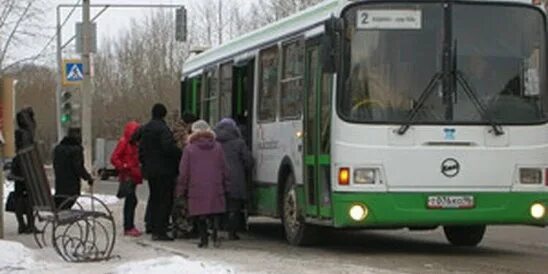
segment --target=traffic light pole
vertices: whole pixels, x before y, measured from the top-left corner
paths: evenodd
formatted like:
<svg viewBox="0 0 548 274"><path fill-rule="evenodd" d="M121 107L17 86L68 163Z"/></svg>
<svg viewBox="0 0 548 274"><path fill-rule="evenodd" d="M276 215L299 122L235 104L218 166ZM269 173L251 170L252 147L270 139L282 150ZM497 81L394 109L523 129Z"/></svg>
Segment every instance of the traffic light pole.
<svg viewBox="0 0 548 274"><path fill-rule="evenodd" d="M61 121L61 98L63 78L62 63L62 39L61 12L61 7L57 5L57 26L56 30L57 34L57 58L58 72L56 92L55 97L56 95L56 113L57 117L56 121L57 131L57 141L60 142L64 135L62 126Z"/></svg>
<svg viewBox="0 0 548 274"><path fill-rule="evenodd" d="M82 110L81 129L84 152L84 162L87 170L91 172L92 162L93 143L92 138L92 119L91 115L93 87L91 68L91 33L90 10L90 0L83 0L82 35L83 39L82 44L83 54L82 52L83 70L83 77L81 94L82 102Z"/></svg>
<svg viewBox="0 0 548 274"><path fill-rule="evenodd" d="M90 4L90 0L84 0L81 5L61 4L57 6L57 48L58 80L56 92L57 136L59 142L65 135L65 126L76 126L70 120L67 124L62 123L63 117L62 108L63 78L63 61L62 53L63 49L75 39L76 35L72 36L64 45L62 39L62 31L63 27L66 22L61 23L61 9L68 8L80 7L83 9L82 38L82 45L83 79L80 93L82 101L81 108L82 112L81 123L81 129L86 167L89 171L92 164L92 147L93 141L92 136L92 102L94 89L93 82L91 78L91 60L90 56L91 46L91 20L94 21L109 8L143 8L184 9L184 6L171 4ZM92 20L90 18L91 8L102 8L102 10L95 15ZM184 14L186 18L186 9Z"/></svg>

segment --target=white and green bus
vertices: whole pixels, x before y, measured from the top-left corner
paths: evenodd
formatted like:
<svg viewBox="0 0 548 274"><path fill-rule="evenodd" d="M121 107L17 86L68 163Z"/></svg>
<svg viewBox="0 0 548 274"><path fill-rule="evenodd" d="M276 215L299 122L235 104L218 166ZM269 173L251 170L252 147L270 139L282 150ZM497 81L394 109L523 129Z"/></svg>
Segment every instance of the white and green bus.
<svg viewBox="0 0 548 274"><path fill-rule="evenodd" d="M290 244L301 245L313 243L320 226L357 229L378 228L432 229L442 226L449 242L456 245L474 246L480 243L488 225L548 225L548 109L546 27L546 16L539 7L520 1L406 1L380 0L362 1L328 0L297 14L192 57L184 66L180 108L194 113L213 124L223 117L235 117L242 126L242 133L251 147L256 163L250 182L250 212L255 215L281 218Z"/></svg>

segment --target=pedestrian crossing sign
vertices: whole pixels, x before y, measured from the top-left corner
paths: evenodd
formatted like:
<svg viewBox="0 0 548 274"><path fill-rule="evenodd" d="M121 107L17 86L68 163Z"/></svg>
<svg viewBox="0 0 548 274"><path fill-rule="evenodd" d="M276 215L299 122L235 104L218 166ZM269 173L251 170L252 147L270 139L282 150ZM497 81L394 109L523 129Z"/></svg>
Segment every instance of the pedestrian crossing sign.
<svg viewBox="0 0 548 274"><path fill-rule="evenodd" d="M66 86L73 86L80 85L84 77L83 70L83 64L80 60L76 59L67 59L63 61L63 85Z"/></svg>

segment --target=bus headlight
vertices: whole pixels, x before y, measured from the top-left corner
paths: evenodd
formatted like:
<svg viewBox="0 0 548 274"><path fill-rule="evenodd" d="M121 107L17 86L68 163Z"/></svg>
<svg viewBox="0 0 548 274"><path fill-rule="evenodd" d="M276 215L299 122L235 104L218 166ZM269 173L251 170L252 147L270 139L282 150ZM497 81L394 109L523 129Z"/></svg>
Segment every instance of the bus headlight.
<svg viewBox="0 0 548 274"><path fill-rule="evenodd" d="M366 218L368 214L368 210L366 206L360 204L356 204L352 206L349 211L349 214L352 219L352 220L357 221L357 222L362 221Z"/></svg>
<svg viewBox="0 0 548 274"><path fill-rule="evenodd" d="M377 175L378 173L377 169L368 168L364 168L362 169L356 169L354 172L354 183L357 184L375 184L377 179Z"/></svg>
<svg viewBox="0 0 548 274"><path fill-rule="evenodd" d="M546 209L545 206L539 203L536 203L532 205L530 209L530 213L532 217L539 220L543 218L544 217L546 213Z"/></svg>

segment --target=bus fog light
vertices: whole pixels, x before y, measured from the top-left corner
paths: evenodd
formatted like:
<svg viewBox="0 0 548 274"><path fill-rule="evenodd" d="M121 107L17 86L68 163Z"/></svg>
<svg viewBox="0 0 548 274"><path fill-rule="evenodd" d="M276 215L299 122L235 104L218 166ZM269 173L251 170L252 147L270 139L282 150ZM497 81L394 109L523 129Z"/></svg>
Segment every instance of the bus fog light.
<svg viewBox="0 0 548 274"><path fill-rule="evenodd" d="M357 184L375 184L377 179L377 173L378 175L377 169L365 168L363 169L356 169L354 172L354 183Z"/></svg>
<svg viewBox="0 0 548 274"><path fill-rule="evenodd" d="M538 203L531 205L530 213L533 218L537 219L541 219L545 216L546 210L545 206L539 203Z"/></svg>
<svg viewBox="0 0 548 274"><path fill-rule="evenodd" d="M523 184L541 184L542 182L542 173L541 169L531 168L521 168L519 171L520 179L520 183Z"/></svg>
<svg viewBox="0 0 548 274"><path fill-rule="evenodd" d="M349 213L350 217L355 221L362 221L366 218L368 214L368 208L362 205L357 204L355 205L354 205L350 208Z"/></svg>

